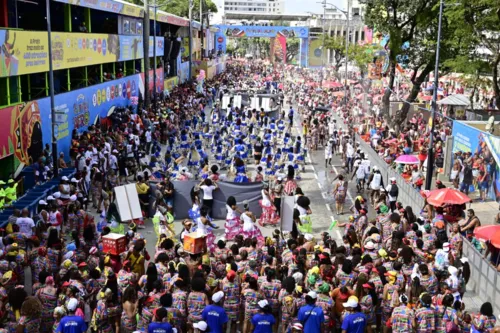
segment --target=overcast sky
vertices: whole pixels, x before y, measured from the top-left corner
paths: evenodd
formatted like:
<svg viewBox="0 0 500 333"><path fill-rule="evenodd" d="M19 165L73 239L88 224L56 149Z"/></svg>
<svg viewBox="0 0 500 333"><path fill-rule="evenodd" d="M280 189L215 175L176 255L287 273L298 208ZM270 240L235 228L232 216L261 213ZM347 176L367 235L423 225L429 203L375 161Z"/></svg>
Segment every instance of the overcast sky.
<svg viewBox="0 0 500 333"><path fill-rule="evenodd" d="M317 2L321 0L285 0L285 14L306 14L307 11L320 14L323 12L323 6ZM337 5L341 9L346 9L346 0L327 0L327 2Z"/></svg>

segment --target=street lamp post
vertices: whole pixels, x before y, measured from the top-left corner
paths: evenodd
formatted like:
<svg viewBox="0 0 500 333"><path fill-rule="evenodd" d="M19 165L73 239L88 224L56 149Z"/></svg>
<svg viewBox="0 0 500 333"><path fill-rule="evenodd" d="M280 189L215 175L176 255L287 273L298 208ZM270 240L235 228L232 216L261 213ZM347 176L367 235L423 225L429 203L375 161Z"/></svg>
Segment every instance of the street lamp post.
<svg viewBox="0 0 500 333"><path fill-rule="evenodd" d="M432 180L434 164L434 136L435 118L435 114L437 107L437 94L439 81L438 79L439 63L439 59L440 43L442 22L443 6L443 0L440 0L437 43L436 50L436 55L434 75L434 84L432 104L430 121L431 121L429 149L428 152L427 163L427 167L425 189L430 191L432 184Z"/></svg>
<svg viewBox="0 0 500 333"><path fill-rule="evenodd" d="M50 0L46 0L46 17L48 37L48 43L49 83L50 100L51 112L52 144L52 160L53 165L54 177L58 177L57 148L57 134L56 113L55 109L54 88L54 79L53 72L52 55L51 32Z"/></svg>
<svg viewBox="0 0 500 333"><path fill-rule="evenodd" d="M153 61L154 65L153 74L153 108L156 113L157 97L156 86L157 78L156 69L157 69L156 48L157 44L156 43L156 23L157 9L156 0L155 0L154 5L154 22L153 26L154 30L153 41L154 44L153 49ZM148 49L148 55L147 55L149 58L149 51ZM149 88L145 87L145 91Z"/></svg>
<svg viewBox="0 0 500 333"><path fill-rule="evenodd" d="M192 77L192 18L193 4L193 0L189 0L189 76L188 80L190 81Z"/></svg>

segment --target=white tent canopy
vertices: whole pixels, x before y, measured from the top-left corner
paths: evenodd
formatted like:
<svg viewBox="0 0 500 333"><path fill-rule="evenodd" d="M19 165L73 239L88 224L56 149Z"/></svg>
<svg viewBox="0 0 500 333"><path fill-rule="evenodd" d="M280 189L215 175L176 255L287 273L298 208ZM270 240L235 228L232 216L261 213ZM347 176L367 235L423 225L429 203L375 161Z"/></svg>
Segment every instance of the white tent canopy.
<svg viewBox="0 0 500 333"><path fill-rule="evenodd" d="M437 104L441 105L462 106L468 106L470 103L469 97L465 95L461 94L453 94L437 102Z"/></svg>

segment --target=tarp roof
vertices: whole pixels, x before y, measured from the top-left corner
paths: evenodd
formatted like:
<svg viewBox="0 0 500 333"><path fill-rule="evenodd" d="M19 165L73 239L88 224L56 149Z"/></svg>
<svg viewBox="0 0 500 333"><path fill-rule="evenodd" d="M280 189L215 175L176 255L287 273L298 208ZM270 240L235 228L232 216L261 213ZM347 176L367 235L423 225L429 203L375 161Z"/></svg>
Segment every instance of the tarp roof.
<svg viewBox="0 0 500 333"><path fill-rule="evenodd" d="M469 97L465 95L459 94L456 94L448 96L447 97L437 102L437 104L442 105L463 106L467 106L470 104Z"/></svg>

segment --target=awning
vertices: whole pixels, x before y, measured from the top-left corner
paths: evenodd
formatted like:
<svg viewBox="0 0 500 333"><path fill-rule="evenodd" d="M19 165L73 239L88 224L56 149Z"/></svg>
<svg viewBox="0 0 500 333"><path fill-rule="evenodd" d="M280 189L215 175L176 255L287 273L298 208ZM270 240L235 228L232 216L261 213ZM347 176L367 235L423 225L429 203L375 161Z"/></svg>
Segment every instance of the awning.
<svg viewBox="0 0 500 333"><path fill-rule="evenodd" d="M470 103L469 97L462 94L453 94L437 102L437 104L442 105L463 106L468 106Z"/></svg>

